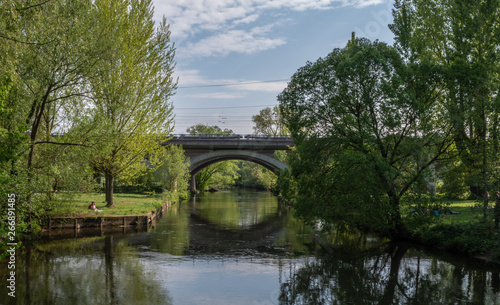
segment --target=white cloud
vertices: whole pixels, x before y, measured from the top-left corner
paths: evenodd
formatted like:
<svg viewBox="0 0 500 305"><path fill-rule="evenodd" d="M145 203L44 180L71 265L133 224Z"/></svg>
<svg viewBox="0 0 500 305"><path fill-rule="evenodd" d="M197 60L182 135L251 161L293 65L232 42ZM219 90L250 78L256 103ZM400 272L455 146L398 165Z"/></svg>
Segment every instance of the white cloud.
<svg viewBox="0 0 500 305"><path fill-rule="evenodd" d="M352 1L344 1L346 5L353 6L357 8L363 8L368 6L381 4L387 2L387 0L356 0Z"/></svg>
<svg viewBox="0 0 500 305"><path fill-rule="evenodd" d="M233 23L234 25L245 24L251 23L256 21L259 17L259 15L257 14L252 14L254 15L250 15L242 19L234 21Z"/></svg>
<svg viewBox="0 0 500 305"><path fill-rule="evenodd" d="M257 81L253 82L251 81L247 83L247 84L239 86L235 86L244 90L251 91L270 92L274 92L278 93L283 91L287 86L287 82L283 81L275 82L259 82Z"/></svg>
<svg viewBox="0 0 500 305"><path fill-rule="evenodd" d="M286 43L282 38L271 38L269 32L256 34L256 27L246 28L244 27L257 22L260 16L269 11L286 10L297 11L330 9L342 6L353 6L359 8L383 3L389 0L187 0L167 1L155 0L155 19L159 21L164 14L171 25L172 37L178 44L183 45L183 40L187 40L187 47L180 49L177 55L186 56L203 56L226 55L231 52L250 53L271 49ZM204 33L204 38L196 41L196 35ZM206 31L215 32L207 35Z"/></svg>
<svg viewBox="0 0 500 305"><path fill-rule="evenodd" d="M174 73L174 77L179 79L178 87L185 87L195 85L207 85L211 83L205 78L199 75L199 70L176 70Z"/></svg>
<svg viewBox="0 0 500 305"><path fill-rule="evenodd" d="M177 54L180 57L211 56L226 55L233 52L249 54L274 48L284 44L286 40L279 38L274 39L266 37L265 38L266 30L259 27L248 30L250 31L240 30L232 30L220 33L200 40L194 43L189 43L184 47L178 49Z"/></svg>

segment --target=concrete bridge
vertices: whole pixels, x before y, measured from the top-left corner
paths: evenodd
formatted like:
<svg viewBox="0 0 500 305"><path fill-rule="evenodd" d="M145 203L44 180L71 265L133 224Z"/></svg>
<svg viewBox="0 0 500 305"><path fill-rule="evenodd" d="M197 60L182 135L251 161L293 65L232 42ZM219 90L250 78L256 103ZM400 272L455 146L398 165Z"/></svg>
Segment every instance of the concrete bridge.
<svg viewBox="0 0 500 305"><path fill-rule="evenodd" d="M218 135L175 135L168 143L182 146L186 155L190 158L191 186L192 191L196 190L195 176L199 171L208 166L215 163L228 160L245 160L257 163L276 173L288 167L287 165L274 158L274 152L278 150L286 150L294 145L292 139L288 136L277 137L267 136L239 135L228 136Z"/></svg>

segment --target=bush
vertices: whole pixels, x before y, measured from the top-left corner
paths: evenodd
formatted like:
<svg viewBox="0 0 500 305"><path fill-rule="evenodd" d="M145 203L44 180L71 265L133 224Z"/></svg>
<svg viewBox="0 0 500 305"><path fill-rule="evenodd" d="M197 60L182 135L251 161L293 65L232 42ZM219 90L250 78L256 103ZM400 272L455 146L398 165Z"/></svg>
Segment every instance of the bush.
<svg viewBox="0 0 500 305"><path fill-rule="evenodd" d="M493 227L490 223L474 222L459 224L439 224L428 226L421 226L413 231L414 238L427 245L442 247L449 250L460 253L474 254L487 254L493 249L500 249L500 238L498 234L494 234Z"/></svg>

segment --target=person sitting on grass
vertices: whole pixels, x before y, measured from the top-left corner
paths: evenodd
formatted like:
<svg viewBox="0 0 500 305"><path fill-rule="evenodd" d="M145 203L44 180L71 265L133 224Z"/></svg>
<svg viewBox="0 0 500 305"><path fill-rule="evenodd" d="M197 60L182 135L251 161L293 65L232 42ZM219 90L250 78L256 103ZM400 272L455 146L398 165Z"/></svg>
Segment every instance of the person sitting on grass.
<svg viewBox="0 0 500 305"><path fill-rule="evenodd" d="M88 209L90 209L97 212L98 212L102 211L98 209L95 204L95 201L91 201L93 202L89 205Z"/></svg>

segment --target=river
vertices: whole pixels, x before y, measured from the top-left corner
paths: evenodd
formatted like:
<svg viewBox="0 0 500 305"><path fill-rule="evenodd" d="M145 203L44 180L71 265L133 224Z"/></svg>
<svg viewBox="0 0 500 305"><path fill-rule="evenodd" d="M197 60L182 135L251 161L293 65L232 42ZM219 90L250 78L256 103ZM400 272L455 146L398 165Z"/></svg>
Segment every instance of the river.
<svg viewBox="0 0 500 305"><path fill-rule="evenodd" d="M8 270L6 261L1 261L0 272L3 283L0 288L0 304L173 304L177 305L204 304L230 305L313 304L500 304L500 269L494 265L489 265L467 258L405 244L388 243L377 238L339 233L318 240L313 229L294 218L291 211L277 202L276 197L267 192L233 190L199 195L191 200L170 206L165 216L148 232L134 232L61 239L56 236L17 248L16 264L15 299L7 295Z"/></svg>

